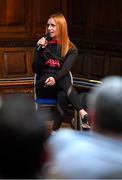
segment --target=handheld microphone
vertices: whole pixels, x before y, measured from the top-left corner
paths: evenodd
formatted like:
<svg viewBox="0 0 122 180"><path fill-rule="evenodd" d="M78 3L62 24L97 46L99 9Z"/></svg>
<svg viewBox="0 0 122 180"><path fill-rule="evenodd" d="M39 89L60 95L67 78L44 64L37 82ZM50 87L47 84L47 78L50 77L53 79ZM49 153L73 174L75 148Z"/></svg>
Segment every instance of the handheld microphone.
<svg viewBox="0 0 122 180"><path fill-rule="evenodd" d="M46 38L44 39L48 41L50 40L50 35L51 34L47 33L42 37ZM42 46L43 45L39 45L37 48L37 51L40 51L40 49Z"/></svg>

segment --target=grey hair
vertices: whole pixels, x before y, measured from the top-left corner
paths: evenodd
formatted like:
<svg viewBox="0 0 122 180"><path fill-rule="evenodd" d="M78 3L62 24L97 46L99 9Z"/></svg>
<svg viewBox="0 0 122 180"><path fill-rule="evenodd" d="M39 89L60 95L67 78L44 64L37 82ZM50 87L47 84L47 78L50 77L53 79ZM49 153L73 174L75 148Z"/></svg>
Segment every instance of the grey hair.
<svg viewBox="0 0 122 180"><path fill-rule="evenodd" d="M91 91L88 96L87 102L88 108L90 112L95 112L96 124L102 128L106 128L110 130L115 130L115 129L122 132L122 77L118 76L109 76L103 79L102 80L102 84L101 84L97 87L91 90Z"/></svg>

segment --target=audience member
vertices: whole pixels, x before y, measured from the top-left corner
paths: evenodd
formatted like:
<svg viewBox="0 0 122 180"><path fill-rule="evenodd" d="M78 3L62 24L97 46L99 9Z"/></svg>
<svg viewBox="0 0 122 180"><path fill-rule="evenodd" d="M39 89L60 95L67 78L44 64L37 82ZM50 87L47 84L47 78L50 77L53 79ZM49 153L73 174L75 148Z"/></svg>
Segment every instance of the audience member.
<svg viewBox="0 0 122 180"><path fill-rule="evenodd" d="M43 177L43 167L46 163L48 160L48 151L45 147L46 141L48 137L48 134L47 127L44 121L43 122L44 117L42 114L40 119L40 117L34 109L35 109L32 102L30 101L29 97L24 96L19 94L20 95L12 95L8 96L6 100L1 99L0 108L0 178L5 178L9 179L18 178L24 179L22 178L34 178Z"/></svg>
<svg viewBox="0 0 122 180"><path fill-rule="evenodd" d="M49 141L50 147L52 151L53 157L52 167L50 171L50 176L58 178L76 179L78 178L82 179L84 178L90 179L113 178L122 178L122 173L120 173L122 170L122 109L121 111L122 103L122 77L113 76L111 77L107 77L102 80L103 83L96 88L92 89L88 96L88 108L91 119L93 122L92 126L92 130L88 132L81 132L75 131L68 129L59 130L55 135L51 137Z"/></svg>

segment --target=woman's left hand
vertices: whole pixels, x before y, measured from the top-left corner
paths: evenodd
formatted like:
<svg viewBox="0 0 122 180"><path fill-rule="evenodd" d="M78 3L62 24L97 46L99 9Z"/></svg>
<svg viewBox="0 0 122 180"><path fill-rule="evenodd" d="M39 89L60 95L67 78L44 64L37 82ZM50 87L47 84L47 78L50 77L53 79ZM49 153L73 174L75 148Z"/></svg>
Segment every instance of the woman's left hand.
<svg viewBox="0 0 122 180"><path fill-rule="evenodd" d="M45 84L45 85L50 86L52 86L56 83L54 78L52 77L50 77L46 79Z"/></svg>

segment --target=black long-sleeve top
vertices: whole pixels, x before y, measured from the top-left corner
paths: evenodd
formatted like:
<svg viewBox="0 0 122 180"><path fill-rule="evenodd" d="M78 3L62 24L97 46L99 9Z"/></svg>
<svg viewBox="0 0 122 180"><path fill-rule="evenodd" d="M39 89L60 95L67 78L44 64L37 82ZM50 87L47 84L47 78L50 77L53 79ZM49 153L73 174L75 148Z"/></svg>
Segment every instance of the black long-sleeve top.
<svg viewBox="0 0 122 180"><path fill-rule="evenodd" d="M61 87L67 95L68 98L70 103L79 111L83 107L81 103L78 95L75 89L72 85L71 80L69 73L75 61L78 54L78 51L76 47L75 46L69 49L69 50L63 59L61 56L61 43L56 41L50 41L46 47L47 48L41 48L40 51L38 51L36 46L35 50L34 57L32 65L33 70L36 74L40 75L39 83L42 83L42 87L41 92L42 92L44 81L49 77L54 77L58 85L58 87ZM68 96L68 92L71 86L72 86L70 94ZM45 91L44 92L49 89L47 88L43 90Z"/></svg>
<svg viewBox="0 0 122 180"><path fill-rule="evenodd" d="M47 48L41 48L40 51L38 51L36 46L35 50L34 57L32 65L33 71L38 74L49 73L49 76L53 76L56 81L60 79L68 73L71 69L76 59L78 52L77 48L74 45L74 47L69 49L69 50L63 59L61 56L61 43L57 41L52 41L54 40L50 41L46 47Z"/></svg>

